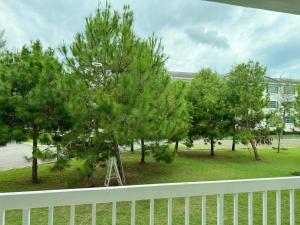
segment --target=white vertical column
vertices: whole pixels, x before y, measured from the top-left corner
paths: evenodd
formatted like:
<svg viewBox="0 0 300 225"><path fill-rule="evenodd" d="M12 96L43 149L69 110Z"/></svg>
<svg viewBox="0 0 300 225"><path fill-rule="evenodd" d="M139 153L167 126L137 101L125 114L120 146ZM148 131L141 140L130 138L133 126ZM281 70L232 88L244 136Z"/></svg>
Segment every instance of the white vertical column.
<svg viewBox="0 0 300 225"><path fill-rule="evenodd" d="M224 213L224 195L222 194L218 194L217 197L217 225L223 225L224 221L223 215Z"/></svg>
<svg viewBox="0 0 300 225"><path fill-rule="evenodd" d="M116 225L116 202L113 202L112 205L112 225Z"/></svg>
<svg viewBox="0 0 300 225"><path fill-rule="evenodd" d="M172 206L173 208L172 203L172 198L169 198L168 201L168 225L172 225Z"/></svg>
<svg viewBox="0 0 300 225"><path fill-rule="evenodd" d="M276 225L281 225L281 193L280 191L276 191Z"/></svg>
<svg viewBox="0 0 300 225"><path fill-rule="evenodd" d="M75 205L71 205L70 208L70 225L75 225Z"/></svg>
<svg viewBox="0 0 300 225"><path fill-rule="evenodd" d="M294 196L294 190L292 190L294 189L290 190L290 225L295 225L295 211Z"/></svg>
<svg viewBox="0 0 300 225"><path fill-rule="evenodd" d="M238 193L235 193L234 196L234 204L233 209L234 211L233 214L234 212L233 217L233 223L234 225L238 225Z"/></svg>
<svg viewBox="0 0 300 225"><path fill-rule="evenodd" d="M22 216L22 225L30 225L30 209L23 209Z"/></svg>
<svg viewBox="0 0 300 225"><path fill-rule="evenodd" d="M202 225L206 225L206 196L202 196Z"/></svg>
<svg viewBox="0 0 300 225"><path fill-rule="evenodd" d="M185 225L189 225L190 217L189 219L190 215L190 197L185 197Z"/></svg>
<svg viewBox="0 0 300 225"><path fill-rule="evenodd" d="M135 213L136 205L134 200L132 201L131 202L131 225L135 225L135 220L136 216Z"/></svg>
<svg viewBox="0 0 300 225"><path fill-rule="evenodd" d="M154 225L154 199L150 199L150 225Z"/></svg>
<svg viewBox="0 0 300 225"><path fill-rule="evenodd" d="M253 194L254 193L250 192L248 194L248 225L253 225Z"/></svg>
<svg viewBox="0 0 300 225"><path fill-rule="evenodd" d="M54 209L51 205L49 208L48 206L48 225L53 225L53 221Z"/></svg>
<svg viewBox="0 0 300 225"><path fill-rule="evenodd" d="M262 195L263 203L263 225L267 225L267 191L264 191Z"/></svg>
<svg viewBox="0 0 300 225"><path fill-rule="evenodd" d="M97 205L98 204L94 203L92 205L92 225L96 225L96 221L97 211Z"/></svg>
<svg viewBox="0 0 300 225"><path fill-rule="evenodd" d="M0 225L5 225L5 210L0 210Z"/></svg>

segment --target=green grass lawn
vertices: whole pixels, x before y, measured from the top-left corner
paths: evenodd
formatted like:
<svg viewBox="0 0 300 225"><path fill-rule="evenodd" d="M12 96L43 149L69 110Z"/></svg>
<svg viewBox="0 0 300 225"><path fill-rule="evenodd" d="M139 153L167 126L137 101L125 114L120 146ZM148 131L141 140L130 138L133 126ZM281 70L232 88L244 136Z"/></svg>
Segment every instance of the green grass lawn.
<svg viewBox="0 0 300 225"><path fill-rule="evenodd" d="M252 153L247 150L239 150L234 152L227 150L218 150L215 157L211 158L208 151L181 151L172 164L157 163L152 159L150 155L146 157L147 162L144 166L139 164L139 152L131 153L124 153L122 156L125 168L127 184L141 184L175 182L217 180L271 177L290 176L293 171L300 171L300 149L291 149L283 151L279 154L274 150L260 150L261 161L255 161ZM39 190L67 188L75 188L84 186L85 181L80 178L79 174L80 161L73 161L71 167L60 173L54 173L50 171L51 164L42 165L39 169L40 184L31 184L30 177L31 172L30 168L12 170L0 172L0 192ZM164 225L167 223L167 200L155 200L155 224ZM83 225L91 224L91 205L76 206L76 225L82 224ZM137 215L136 224L149 224L149 201L138 201L136 211ZM180 198L174 200L173 207L173 224L180 225L184 224L184 199ZM111 206L108 204L97 204L97 224L111 224ZM191 225L201 224L201 197L191 197ZM130 204L127 202L117 204L117 224L130 224ZM262 193L254 193L254 225L262 224L262 218L261 211L262 203ZM54 216L56 225L68 224L69 218L69 207L56 207ZM208 196L207 203L207 208L208 224L216 224L216 196ZM36 225L47 224L47 209L32 209L31 224ZM247 195L242 193L239 197L239 220L240 224L247 224ZM289 200L288 191L282 192L282 224L289 224ZM225 212L225 225L232 224L233 199L232 195L226 195L224 208ZM275 193L271 192L268 195L268 212L269 224L275 224ZM21 223L21 211L8 211L6 218L6 225L16 225ZM300 224L300 192L296 191L295 195L296 207L296 224ZM100 186L104 183L105 168L99 168L95 180L95 184Z"/></svg>

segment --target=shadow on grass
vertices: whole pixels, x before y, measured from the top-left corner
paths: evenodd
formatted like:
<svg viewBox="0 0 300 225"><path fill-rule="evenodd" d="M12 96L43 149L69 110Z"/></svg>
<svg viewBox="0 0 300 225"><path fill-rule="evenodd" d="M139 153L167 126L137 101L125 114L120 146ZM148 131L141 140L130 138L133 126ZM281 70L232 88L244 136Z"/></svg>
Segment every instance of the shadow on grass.
<svg viewBox="0 0 300 225"><path fill-rule="evenodd" d="M238 150L234 151L228 150L217 150L215 151L215 155L213 156L210 155L210 151L206 150L197 150L181 151L177 153L179 157L192 159L199 160L204 160L221 161L242 162L247 162L254 160L254 157L252 151L247 149L242 149L244 150ZM250 154L245 154L243 153L247 152Z"/></svg>

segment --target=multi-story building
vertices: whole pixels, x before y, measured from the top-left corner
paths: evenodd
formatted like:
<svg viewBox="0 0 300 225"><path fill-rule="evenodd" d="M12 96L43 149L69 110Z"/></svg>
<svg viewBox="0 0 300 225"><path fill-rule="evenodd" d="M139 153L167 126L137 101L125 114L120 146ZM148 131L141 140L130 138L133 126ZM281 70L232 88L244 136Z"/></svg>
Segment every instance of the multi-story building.
<svg viewBox="0 0 300 225"><path fill-rule="evenodd" d="M300 128L295 126L294 120L291 114L295 109L295 100L298 94L297 89L297 85L300 84L300 80L288 79L283 79L273 78L266 76L265 80L268 84L264 94L269 96L269 101L267 106L264 110L265 113L272 112L270 111L278 110L280 114L284 117L285 123L285 132L289 132L300 131ZM195 73L190 72L186 72L170 71L171 76L175 79L185 80L188 81L192 79ZM283 105L288 104L290 105L290 114L285 110Z"/></svg>
<svg viewBox="0 0 300 225"><path fill-rule="evenodd" d="M295 101L298 94L297 90L297 86L300 82L299 80L289 79L279 79L268 77L266 77L266 81L268 84L264 94L269 96L269 101L266 109L264 110L266 113L274 110L278 110L280 114L284 117L285 125L285 131L290 132L299 131L300 129L295 126L294 119L292 115L295 111ZM288 113L285 109L284 105L288 105L289 108Z"/></svg>

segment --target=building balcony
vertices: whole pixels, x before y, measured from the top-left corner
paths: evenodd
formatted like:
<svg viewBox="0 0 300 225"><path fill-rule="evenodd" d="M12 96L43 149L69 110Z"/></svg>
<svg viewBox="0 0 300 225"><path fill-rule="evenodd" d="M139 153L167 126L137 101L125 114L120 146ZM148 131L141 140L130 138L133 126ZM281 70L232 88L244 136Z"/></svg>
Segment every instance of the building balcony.
<svg viewBox="0 0 300 225"><path fill-rule="evenodd" d="M114 225L119 224L124 224L120 220L123 214L118 213L117 206L123 202L128 202L128 211L130 215L126 224L136 225L136 202L141 201L146 201L149 210L142 211L142 216L148 220L146 223L152 225L162 223L155 223L155 218L161 211L166 211L164 224L175 224L173 209L173 199L182 198L181 205L184 216L184 224L189 225L192 219L191 206L191 198L199 197L199 203L201 210L197 211L202 225L208 224L207 216L213 216L218 225L226 224L224 219L231 220L230 224L242 224L238 219L247 217L247 224L250 225L254 224L254 210L258 210L254 203L253 196L256 193L261 193L261 199L259 200L261 205L261 220L263 225L271 224L268 218L268 207L274 208L274 216L277 225L281 224L282 217L288 217L290 225L295 225L295 190L300 188L300 177L283 177L281 178L247 179L241 180L232 180L201 182L139 185L82 189L51 190L47 191L20 192L8 193L0 193L0 225L5 225L6 220L5 216L6 212L13 210L22 210L22 225L30 225L33 220L31 217L31 209L42 208L47 208L47 225L53 225L55 216L54 207L64 206L68 206L67 214L63 216L67 217L70 225L75 225L75 216L77 216L76 207L80 205L90 205L90 210L87 224L97 225L97 206L101 204L105 204L110 206L109 216L110 224ZM246 196L247 206L247 212L240 212L239 199L241 195ZM208 196L215 196L216 208L213 214L207 207L207 203L212 199ZM232 207L232 212L228 216L228 212L224 206L224 198L226 195L226 201L230 200ZM283 204L281 193L285 192L288 196L288 207ZM275 200L273 205L270 205L267 197L274 193ZM157 204L160 209L156 209L156 203L162 200L166 201L166 205ZM283 215L287 208L288 208L288 215Z"/></svg>

